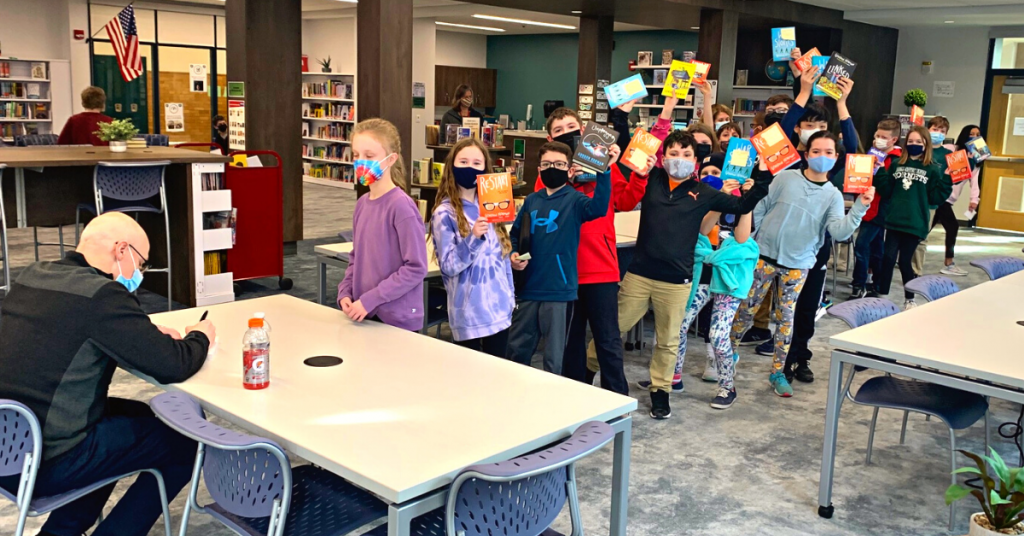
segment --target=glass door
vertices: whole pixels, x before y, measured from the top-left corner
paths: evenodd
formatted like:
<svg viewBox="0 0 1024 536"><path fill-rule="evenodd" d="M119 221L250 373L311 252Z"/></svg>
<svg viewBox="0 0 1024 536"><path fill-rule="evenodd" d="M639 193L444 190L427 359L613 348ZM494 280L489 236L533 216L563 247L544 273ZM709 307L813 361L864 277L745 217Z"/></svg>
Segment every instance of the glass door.
<svg viewBox="0 0 1024 536"><path fill-rule="evenodd" d="M977 226L1008 231L1024 232L1024 76L1007 76L997 75L992 77L987 131L984 136L993 156L983 163L981 178L981 196Z"/></svg>

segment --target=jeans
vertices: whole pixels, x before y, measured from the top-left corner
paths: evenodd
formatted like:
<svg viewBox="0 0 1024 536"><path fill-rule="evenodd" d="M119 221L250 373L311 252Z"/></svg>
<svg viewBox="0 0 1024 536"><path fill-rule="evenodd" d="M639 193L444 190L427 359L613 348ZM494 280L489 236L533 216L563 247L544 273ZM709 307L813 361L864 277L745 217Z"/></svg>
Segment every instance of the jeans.
<svg viewBox="0 0 1024 536"><path fill-rule="evenodd" d="M545 339L543 354L543 366L545 371L561 375L567 332L567 309L571 302L518 301L513 313L509 336L506 358L524 365L530 366L541 336Z"/></svg>
<svg viewBox="0 0 1024 536"><path fill-rule="evenodd" d="M891 230L886 231L885 250L882 269L875 279L878 292L881 296L886 296L889 292L897 261L902 275L904 286L917 276L912 265L913 259L919 244L923 241L920 237L899 231ZM911 301L914 297L914 293L905 291L905 299Z"/></svg>
<svg viewBox="0 0 1024 536"><path fill-rule="evenodd" d="M881 270L882 259L884 254L884 227L869 222L861 225L854 247L855 261L852 286L857 289L866 288L869 269L876 278Z"/></svg>
<svg viewBox="0 0 1024 536"><path fill-rule="evenodd" d="M586 336L587 325L589 324L593 337L600 374L602 388L628 396L628 385L624 374L623 357L623 346L618 323L618 282L582 284L577 289L578 298L571 309L567 343L564 351L562 375L578 381L586 381L588 355Z"/></svg>
<svg viewBox="0 0 1024 536"><path fill-rule="evenodd" d="M831 238L826 234L826 240L817 255L814 267L808 272L803 289L797 301L794 316L794 323L792 340L786 361L787 368L798 363L806 363L812 358L812 353L809 349L809 342L814 335L816 315L819 308L825 285L827 273L827 265L831 250Z"/></svg>
<svg viewBox="0 0 1024 536"><path fill-rule="evenodd" d="M162 473L169 501L191 480L197 447L196 443L172 430L157 419L145 403L110 398L106 413L81 442L70 450L42 463L37 476L34 496L50 496L85 487L103 479L143 469L157 469ZM162 512L156 481L151 474L141 474L100 525L92 532L92 536L146 536ZM59 536L81 536L96 522L115 485L111 484L52 512L41 530ZM12 477L0 478L0 485L13 493L17 493L19 474Z"/></svg>
<svg viewBox="0 0 1024 536"><path fill-rule="evenodd" d="M501 358L506 356L509 334L509 328L485 337L460 341L454 341L457 345Z"/></svg>

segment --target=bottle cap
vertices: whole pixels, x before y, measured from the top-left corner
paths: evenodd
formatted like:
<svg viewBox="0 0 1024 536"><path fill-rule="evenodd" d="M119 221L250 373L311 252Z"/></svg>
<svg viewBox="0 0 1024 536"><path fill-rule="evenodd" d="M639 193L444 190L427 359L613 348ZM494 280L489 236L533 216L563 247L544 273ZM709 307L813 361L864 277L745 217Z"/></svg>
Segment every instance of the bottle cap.
<svg viewBox="0 0 1024 536"><path fill-rule="evenodd" d="M251 318L248 322L248 326L251 328L255 328L257 327L262 328L264 324L264 322L262 318Z"/></svg>

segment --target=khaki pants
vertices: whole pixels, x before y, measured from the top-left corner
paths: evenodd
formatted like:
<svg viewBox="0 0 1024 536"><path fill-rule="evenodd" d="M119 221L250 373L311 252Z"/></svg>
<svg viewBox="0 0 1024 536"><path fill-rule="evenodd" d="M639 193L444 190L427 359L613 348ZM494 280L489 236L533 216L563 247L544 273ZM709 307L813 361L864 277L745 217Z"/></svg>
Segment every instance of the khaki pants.
<svg viewBox="0 0 1024 536"><path fill-rule="evenodd" d="M680 335L679 328L685 316L686 305L690 292L691 284L673 284L656 281L627 272L621 283L618 297L619 319L619 330L623 333L633 327L646 313L650 304L654 309L656 341L650 367L651 391L662 390L668 392L671 387Z"/></svg>

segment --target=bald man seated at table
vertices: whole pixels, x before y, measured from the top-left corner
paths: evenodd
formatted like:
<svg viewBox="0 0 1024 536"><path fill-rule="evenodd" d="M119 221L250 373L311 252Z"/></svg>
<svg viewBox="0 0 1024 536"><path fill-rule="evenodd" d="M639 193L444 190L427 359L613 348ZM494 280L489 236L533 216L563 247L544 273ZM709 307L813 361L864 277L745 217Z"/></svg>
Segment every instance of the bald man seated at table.
<svg viewBox="0 0 1024 536"><path fill-rule="evenodd" d="M24 269L3 301L0 319L0 397L26 404L40 421L43 435L42 458L33 496L51 496L136 470L154 468L162 472L169 498L173 498L190 479L197 445L163 425L143 402L108 398L108 388L117 366L139 371L163 383L183 382L201 369L215 335L215 327L207 320L188 327L184 338L174 329L153 325L133 293L143 278L150 246L145 232L132 218L120 213L107 213L96 218L84 229L78 249L57 262L37 262ZM148 472L139 477L92 535L145 536L162 512L156 481ZM40 535L81 536L96 522L113 488L112 484L50 514ZM19 476L0 478L0 486L17 494Z"/></svg>

